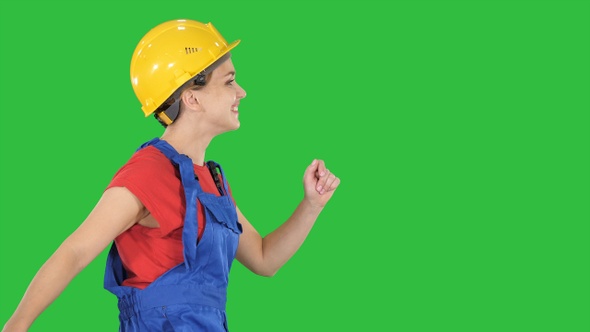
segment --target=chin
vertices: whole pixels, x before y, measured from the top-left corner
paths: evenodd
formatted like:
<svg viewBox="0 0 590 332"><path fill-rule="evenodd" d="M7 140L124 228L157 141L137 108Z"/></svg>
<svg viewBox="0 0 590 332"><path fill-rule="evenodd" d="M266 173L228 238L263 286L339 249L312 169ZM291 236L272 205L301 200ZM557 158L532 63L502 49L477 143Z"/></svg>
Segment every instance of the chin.
<svg viewBox="0 0 590 332"><path fill-rule="evenodd" d="M220 133L230 132L238 130L240 128L240 124L239 123L230 127L228 127Z"/></svg>

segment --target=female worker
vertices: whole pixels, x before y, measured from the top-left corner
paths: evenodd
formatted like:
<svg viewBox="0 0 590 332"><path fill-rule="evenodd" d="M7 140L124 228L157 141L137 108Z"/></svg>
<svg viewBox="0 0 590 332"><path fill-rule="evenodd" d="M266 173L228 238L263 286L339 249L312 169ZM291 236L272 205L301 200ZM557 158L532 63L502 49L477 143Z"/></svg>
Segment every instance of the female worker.
<svg viewBox="0 0 590 332"><path fill-rule="evenodd" d="M147 33L137 46L131 62L131 82L146 116L152 114L166 127L162 137L146 142L116 174L96 206L79 228L68 237L38 272L13 315L4 327L4 331L25 331L45 308L59 295L74 276L78 273L114 240L108 257L104 285L118 297L120 327L121 331L227 331L225 305L229 271L234 257L254 273L271 277L298 250L322 210L340 183L321 160L314 160L303 173L304 197L290 218L274 231L263 238L236 207L221 167L213 162L205 162L205 151L212 139L219 134L240 128L238 106L247 93L235 81L235 71L229 53L240 41L229 44L212 25L189 20L176 20L160 24Z"/></svg>

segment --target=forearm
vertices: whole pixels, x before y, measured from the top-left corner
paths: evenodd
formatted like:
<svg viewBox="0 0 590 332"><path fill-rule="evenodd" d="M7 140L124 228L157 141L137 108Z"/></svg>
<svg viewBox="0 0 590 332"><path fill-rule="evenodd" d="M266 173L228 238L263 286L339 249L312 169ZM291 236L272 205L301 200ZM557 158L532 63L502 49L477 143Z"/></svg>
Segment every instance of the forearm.
<svg viewBox="0 0 590 332"><path fill-rule="evenodd" d="M339 185L340 179L326 169L323 160L314 160L307 168L304 174L304 198L289 219L273 232L262 238L237 207L238 219L242 225L243 231L239 243L236 258L249 269L256 274L267 276L272 276L289 260L300 247L306 238L321 212Z"/></svg>
<svg viewBox="0 0 590 332"><path fill-rule="evenodd" d="M290 218L274 231L263 238L262 243L262 248L263 264L267 275L274 275L294 254L300 247L309 233L319 215L323 208L313 205L304 199L298 206Z"/></svg>
<svg viewBox="0 0 590 332"><path fill-rule="evenodd" d="M75 251L69 247L67 243L63 243L58 249L46 262L40 269L34 277L12 317L6 324L3 331L26 331L37 317L51 304L64 289L73 278L83 268L77 259Z"/></svg>

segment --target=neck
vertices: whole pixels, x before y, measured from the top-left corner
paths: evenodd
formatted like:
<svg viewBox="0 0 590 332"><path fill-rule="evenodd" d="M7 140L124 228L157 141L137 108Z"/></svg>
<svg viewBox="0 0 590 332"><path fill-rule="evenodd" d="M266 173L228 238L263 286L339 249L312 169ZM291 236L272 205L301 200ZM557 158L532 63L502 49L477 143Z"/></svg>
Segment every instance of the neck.
<svg viewBox="0 0 590 332"><path fill-rule="evenodd" d="M187 155L191 159L193 163L198 165L203 166L205 161L205 156L206 150L213 137L195 132L185 131L181 128L169 126L165 131L161 138L171 145L178 153Z"/></svg>

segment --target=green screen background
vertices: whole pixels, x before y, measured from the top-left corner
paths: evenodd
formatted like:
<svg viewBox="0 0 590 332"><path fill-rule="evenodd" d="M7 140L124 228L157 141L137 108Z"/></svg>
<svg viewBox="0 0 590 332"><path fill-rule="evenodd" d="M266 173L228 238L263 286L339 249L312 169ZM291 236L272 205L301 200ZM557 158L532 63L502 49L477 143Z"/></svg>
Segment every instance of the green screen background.
<svg viewBox="0 0 590 332"><path fill-rule="evenodd" d="M233 331L590 331L590 1L359 1L206 2L194 1L155 1L3 2L0 6L0 104L2 117L0 132L0 324L9 318L38 268L89 213L118 168L122 166L140 144L163 133L155 119L144 119L129 82L128 64L135 45L150 28L166 20L184 17L213 23L228 41L243 40L233 53L238 82L249 92L240 107L242 128L214 139L206 156L223 164L240 208L262 235L270 232L288 217L302 197L301 176L313 158L322 158L343 182L300 250L272 279L256 276L236 262L231 273L228 304L229 327ZM101 288L106 251L77 276L60 297L39 317L31 331L110 331L118 329L116 298Z"/></svg>

